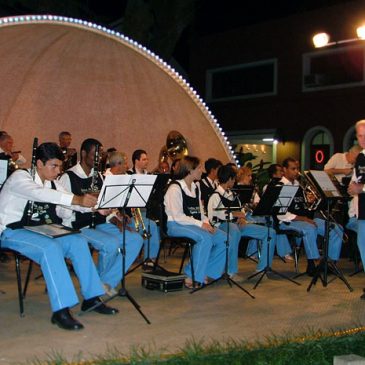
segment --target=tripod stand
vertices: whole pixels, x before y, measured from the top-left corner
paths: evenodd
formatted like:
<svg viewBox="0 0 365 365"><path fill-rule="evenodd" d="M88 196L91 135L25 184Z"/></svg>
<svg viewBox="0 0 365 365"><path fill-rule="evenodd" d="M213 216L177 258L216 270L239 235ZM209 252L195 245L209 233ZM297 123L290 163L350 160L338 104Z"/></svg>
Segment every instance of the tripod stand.
<svg viewBox="0 0 365 365"><path fill-rule="evenodd" d="M287 280L297 285L301 284L285 275L274 270L270 266L270 243L272 238L270 234L271 216L279 213L284 214L286 213L297 191L297 187L290 186L276 185L271 186L269 185L265 191L260 201L252 214L254 216L264 216L267 229L267 261L264 269L248 277L250 279L260 275L260 276L253 288L256 289L265 275L268 277L268 271Z"/></svg>
<svg viewBox="0 0 365 365"><path fill-rule="evenodd" d="M225 267L224 272L221 277L218 278L207 284L206 285L199 288L195 288L190 292L191 294L215 283L220 281L221 280L225 280L232 288L232 284L238 287L253 299L255 299L256 298L229 276L228 272L228 268L229 246L229 240L230 222L232 221L230 218L232 210L231 208L227 207L224 208L226 214L227 232L226 230L225 252Z"/></svg>
<svg viewBox="0 0 365 365"><path fill-rule="evenodd" d="M126 218L125 211L126 207L141 206L145 200L145 197L150 194L151 189L149 188L152 184L144 184L149 187L144 192L144 198L135 187L136 179L128 175L115 175L113 176L107 176L104 182L100 195L98 203L99 208L121 208L123 214L122 223L123 227L122 238L122 247L121 251L122 257L122 274L121 287L118 292L118 293L112 296L103 302L99 303L85 311L80 313L80 314L88 312L93 310L103 303L106 303L118 296L126 297L149 325L151 323L142 311L140 306L132 296L131 296L126 288L125 280L126 244ZM139 194L134 194L135 190Z"/></svg>
<svg viewBox="0 0 365 365"><path fill-rule="evenodd" d="M270 229L271 223L270 216L265 216L266 223L267 229L267 260L266 265L264 269L260 271L255 273L247 278L249 280L257 276L261 275L255 284L253 288L254 289L256 289L262 280L265 275L268 277L268 272L270 272L297 285L302 285L289 277L272 269L270 265L269 259L270 253L270 243L272 238L270 234Z"/></svg>
<svg viewBox="0 0 365 365"><path fill-rule="evenodd" d="M351 293L353 289L345 278L341 270L337 266L335 262L328 257L329 242L330 226L329 222L330 212L330 200L331 199L327 198L326 216L324 220L325 222L324 248L323 252L323 256L315 270L314 275L306 291L309 292L312 286L316 284L319 278L321 281L323 286L325 287L337 277L346 285ZM328 275L329 269L336 277L329 282L328 279Z"/></svg>

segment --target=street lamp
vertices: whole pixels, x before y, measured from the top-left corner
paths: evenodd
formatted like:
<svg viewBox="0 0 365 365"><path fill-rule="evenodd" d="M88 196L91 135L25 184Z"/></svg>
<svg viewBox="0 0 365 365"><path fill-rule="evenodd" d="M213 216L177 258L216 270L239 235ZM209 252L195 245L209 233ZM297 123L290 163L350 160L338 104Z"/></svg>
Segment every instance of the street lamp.
<svg viewBox="0 0 365 365"><path fill-rule="evenodd" d="M320 48L339 44L348 43L361 40L365 40L365 25L360 25L356 30L357 38L355 38L343 40L338 41L330 42L330 36L328 33L322 32L315 34L312 39L315 48Z"/></svg>

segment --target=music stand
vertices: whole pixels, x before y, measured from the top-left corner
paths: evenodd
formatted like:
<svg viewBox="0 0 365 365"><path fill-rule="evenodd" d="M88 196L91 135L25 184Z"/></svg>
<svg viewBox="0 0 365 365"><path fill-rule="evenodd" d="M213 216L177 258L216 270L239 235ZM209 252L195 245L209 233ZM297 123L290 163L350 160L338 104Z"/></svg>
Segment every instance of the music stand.
<svg viewBox="0 0 365 365"><path fill-rule="evenodd" d="M334 280L328 281L328 268L332 269L332 273L346 285L351 293L353 289L345 278L341 270L337 266L335 262L328 257L329 239L330 226L329 222L331 201L342 198L342 195L339 190L329 176L325 171L321 171L309 170L311 171L304 171L307 178L316 188L319 193L326 202L326 214L322 213L325 223L325 231L323 249L323 254L319 264L316 268L314 275L306 291L309 292L312 286L320 279L324 287L327 287L328 283ZM323 270L323 276L321 275Z"/></svg>
<svg viewBox="0 0 365 365"><path fill-rule="evenodd" d="M126 275L128 275L134 271L141 266L147 266L149 262L153 264L153 272L158 268L164 271L166 270L158 264L157 261L155 263L150 257L150 223L151 219L161 224L162 220L160 211L163 203L164 193L164 189L170 179L170 175L164 174L160 174L158 175L143 175L146 176L154 176L155 180L150 194L147 200L145 205L146 209L146 217L148 220L148 226L147 233L148 231L147 244L147 254L145 259L127 272ZM139 174L134 176L140 176Z"/></svg>
<svg viewBox="0 0 365 365"><path fill-rule="evenodd" d="M153 175L139 175L107 175L103 183L103 186L100 192L97 205L97 209L114 208L121 209L124 214L126 208L132 208L143 207L145 206L152 189L156 177ZM149 325L151 323L141 310L139 305L129 293L125 285L125 270L126 248L125 226L126 224L125 218L123 218L123 224L124 228L122 233L123 241L121 253L122 253L122 269L123 277L121 281L121 287L117 293L104 301L106 303L118 296L126 297L133 305ZM98 305L90 308L89 311L95 309Z"/></svg>
<svg viewBox="0 0 365 365"><path fill-rule="evenodd" d="M243 291L253 299L255 298L249 291L244 288L229 276L228 271L228 267L229 245L229 233L230 229L229 223L232 221L231 216L232 211L241 211L242 207L240 206L232 206L237 201L235 200L232 201L232 205L228 206L224 206L222 200L222 196L217 206L214 210L219 211L224 211L226 215L226 220L227 226L225 246L225 264L224 273L218 278L205 285L198 288L194 288L190 293L192 294L213 284L221 280L225 280L232 288L232 283ZM219 209L220 204L223 206Z"/></svg>
<svg viewBox="0 0 365 365"><path fill-rule="evenodd" d="M270 246L271 238L270 233L271 221L270 217L274 215L286 213L298 189L298 186L279 185L274 186L268 186L260 200L252 215L255 216L264 216L266 221L266 225L268 233L267 242L267 261L264 269L253 274L247 278L248 280L260 275L260 276L252 289L256 289L265 275L268 277L268 271L297 285L301 285L301 284L287 276L274 270L270 267L269 260Z"/></svg>

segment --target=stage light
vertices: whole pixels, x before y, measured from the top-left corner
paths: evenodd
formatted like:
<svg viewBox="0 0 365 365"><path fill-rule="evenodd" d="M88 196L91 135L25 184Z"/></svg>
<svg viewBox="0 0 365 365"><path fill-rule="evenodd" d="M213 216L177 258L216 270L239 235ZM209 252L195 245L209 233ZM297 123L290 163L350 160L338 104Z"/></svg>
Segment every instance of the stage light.
<svg viewBox="0 0 365 365"><path fill-rule="evenodd" d="M363 26L359 26L356 30L357 35L359 39L365 40L365 25L361 25Z"/></svg>
<svg viewBox="0 0 365 365"><path fill-rule="evenodd" d="M318 48L327 46L329 43L330 37L327 33L321 32L323 33L318 33L313 36L312 40L315 47Z"/></svg>

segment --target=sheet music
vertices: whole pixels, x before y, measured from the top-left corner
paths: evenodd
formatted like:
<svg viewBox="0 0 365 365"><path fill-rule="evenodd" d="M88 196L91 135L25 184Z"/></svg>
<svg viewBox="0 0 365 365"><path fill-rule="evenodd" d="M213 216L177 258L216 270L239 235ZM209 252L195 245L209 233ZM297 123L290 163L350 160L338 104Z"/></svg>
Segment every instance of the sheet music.
<svg viewBox="0 0 365 365"><path fill-rule="evenodd" d="M296 194L299 187L298 186L288 185L283 185L278 198L274 205L274 207L279 207L279 210L277 214L285 214L287 211L289 206L290 206L293 199Z"/></svg>
<svg viewBox="0 0 365 365"><path fill-rule="evenodd" d="M315 179L318 184L324 192L331 192L333 197L339 197L340 195L336 187L328 175L325 171L310 170L310 172Z"/></svg>
<svg viewBox="0 0 365 365"><path fill-rule="evenodd" d="M126 199L130 193L129 200L127 207L145 207L150 195L152 188L157 177L156 175L151 175L136 174L132 175L107 175L103 183L103 186L98 197L98 201L95 209L112 208L116 208L123 207ZM130 186L133 182L134 186L130 192Z"/></svg>
<svg viewBox="0 0 365 365"><path fill-rule="evenodd" d="M7 177L8 165L8 160L1 160L0 158L0 186L4 183Z"/></svg>

